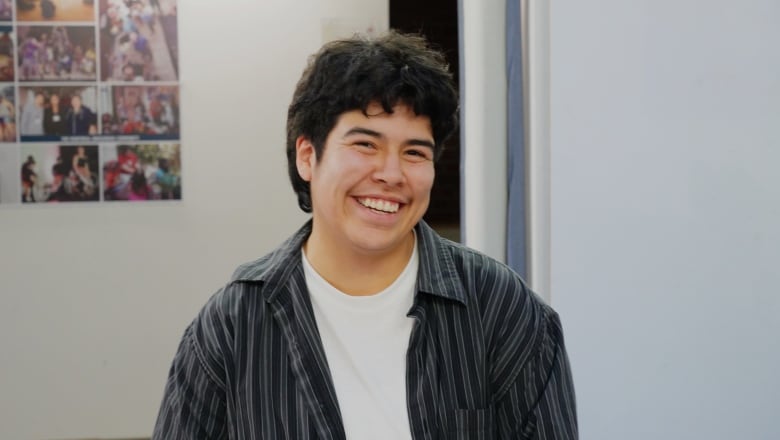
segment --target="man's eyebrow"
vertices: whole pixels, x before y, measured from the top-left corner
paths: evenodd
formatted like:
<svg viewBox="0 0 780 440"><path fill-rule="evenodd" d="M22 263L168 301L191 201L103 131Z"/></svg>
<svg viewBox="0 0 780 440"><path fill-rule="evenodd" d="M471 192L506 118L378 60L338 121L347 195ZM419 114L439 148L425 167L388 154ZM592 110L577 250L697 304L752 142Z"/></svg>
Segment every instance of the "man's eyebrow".
<svg viewBox="0 0 780 440"><path fill-rule="evenodd" d="M384 136L380 133L366 128L360 127L353 127L344 134L343 138L349 137L349 136L361 134L366 135L377 138L381 138Z"/></svg>
<svg viewBox="0 0 780 440"><path fill-rule="evenodd" d="M435 145L432 141L424 139L410 139L405 143L408 145L417 146L421 146L430 148L431 150L435 150Z"/></svg>
<svg viewBox="0 0 780 440"><path fill-rule="evenodd" d="M344 134L342 138L346 138L353 135L365 135L379 139L384 138L384 135L379 132L367 128L361 127L353 127ZM435 150L435 145L432 141L425 139L416 139L409 139L404 143L407 145L411 145L428 147Z"/></svg>

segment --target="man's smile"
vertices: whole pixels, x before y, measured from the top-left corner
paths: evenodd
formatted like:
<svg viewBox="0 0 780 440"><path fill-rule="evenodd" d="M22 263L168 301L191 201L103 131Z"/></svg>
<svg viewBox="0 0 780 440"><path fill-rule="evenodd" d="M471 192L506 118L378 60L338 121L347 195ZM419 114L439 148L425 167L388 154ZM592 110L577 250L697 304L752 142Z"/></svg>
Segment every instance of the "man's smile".
<svg viewBox="0 0 780 440"><path fill-rule="evenodd" d="M362 205L373 210L386 213L396 213L400 208L400 204L397 202L373 198L365 197L360 197L356 200Z"/></svg>

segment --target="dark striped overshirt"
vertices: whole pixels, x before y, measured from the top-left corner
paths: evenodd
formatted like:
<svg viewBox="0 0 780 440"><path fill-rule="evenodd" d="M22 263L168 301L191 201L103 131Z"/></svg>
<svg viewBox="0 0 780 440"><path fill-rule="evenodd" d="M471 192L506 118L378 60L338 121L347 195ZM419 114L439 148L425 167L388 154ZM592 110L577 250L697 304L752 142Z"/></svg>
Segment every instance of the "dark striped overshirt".
<svg viewBox="0 0 780 440"><path fill-rule="evenodd" d="M415 300L409 316L416 318L407 353L407 404L413 439L432 439L576 439L578 435L573 384L558 317L554 311L540 301L509 268L477 252L440 237L422 221L416 226L420 259ZM196 439L345 439L345 434L334 389L309 298L301 262L301 246L311 232L310 222L273 252L256 261L239 267L230 282L212 297L185 332L172 364L153 436L157 440Z"/></svg>

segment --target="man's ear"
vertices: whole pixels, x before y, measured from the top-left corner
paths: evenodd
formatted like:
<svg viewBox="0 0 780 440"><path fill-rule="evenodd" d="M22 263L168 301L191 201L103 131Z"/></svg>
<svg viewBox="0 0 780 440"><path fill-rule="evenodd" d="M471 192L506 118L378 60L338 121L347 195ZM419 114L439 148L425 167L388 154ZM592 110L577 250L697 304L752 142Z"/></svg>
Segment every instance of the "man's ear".
<svg viewBox="0 0 780 440"><path fill-rule="evenodd" d="M316 153L313 145L310 140L300 135L296 140L296 165L299 176L306 182L310 182L312 177L312 171L316 162Z"/></svg>

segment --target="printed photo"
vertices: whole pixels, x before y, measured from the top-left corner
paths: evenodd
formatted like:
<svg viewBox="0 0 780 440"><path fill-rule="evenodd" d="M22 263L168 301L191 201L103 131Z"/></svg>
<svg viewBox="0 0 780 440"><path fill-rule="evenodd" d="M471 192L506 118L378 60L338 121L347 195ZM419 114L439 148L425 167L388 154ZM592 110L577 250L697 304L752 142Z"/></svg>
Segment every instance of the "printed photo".
<svg viewBox="0 0 780 440"><path fill-rule="evenodd" d="M144 201L149 200L181 200L181 173L180 150L179 144L144 144L142 145L130 145L102 146L101 157L103 161L104 193L104 200Z"/></svg>
<svg viewBox="0 0 780 440"><path fill-rule="evenodd" d="M21 198L23 203L94 201L99 201L98 145L39 145L23 144L21 148Z"/></svg>
<svg viewBox="0 0 780 440"><path fill-rule="evenodd" d="M43 21L94 22L94 0L16 0L17 16L17 21Z"/></svg>
<svg viewBox="0 0 780 440"><path fill-rule="evenodd" d="M14 81L14 53L13 30L12 26L0 26L0 81Z"/></svg>
<svg viewBox="0 0 780 440"><path fill-rule="evenodd" d="M14 88L13 84L0 84L0 142L16 142L16 137L15 100Z"/></svg>
<svg viewBox="0 0 780 440"><path fill-rule="evenodd" d="M170 138L177 138L179 134L179 86L114 86L101 88L101 107L104 111L101 115L101 119L103 134L120 135L142 135L141 139Z"/></svg>
<svg viewBox="0 0 780 440"><path fill-rule="evenodd" d="M98 133L97 120L97 88L93 86L53 86L29 87L21 86L19 90L19 119L21 139L23 142L47 140L59 140L64 136L81 136L94 135Z"/></svg>
<svg viewBox="0 0 780 440"><path fill-rule="evenodd" d="M176 0L100 0L100 36L101 76L103 81L175 81L178 77L178 52Z"/></svg>
<svg viewBox="0 0 780 440"><path fill-rule="evenodd" d="M79 81L96 80L96 61L95 28L91 26L17 26L19 81Z"/></svg>
<svg viewBox="0 0 780 440"><path fill-rule="evenodd" d="M0 0L0 21L9 21L9 22L13 19L12 0Z"/></svg>
<svg viewBox="0 0 780 440"><path fill-rule="evenodd" d="M0 204L8 204L19 203L20 199L19 195L20 191L19 166L18 150L15 146L5 145L0 145Z"/></svg>

